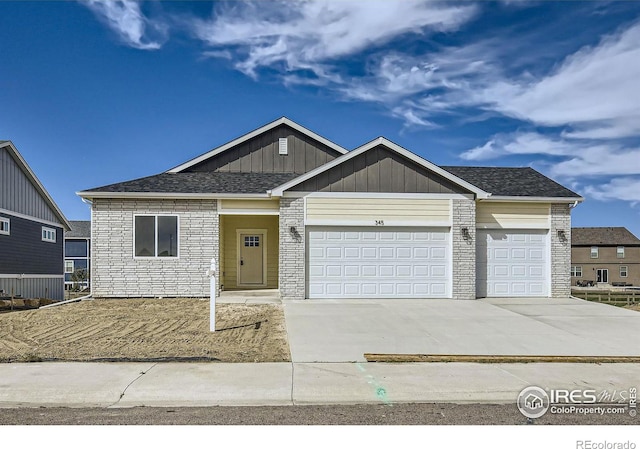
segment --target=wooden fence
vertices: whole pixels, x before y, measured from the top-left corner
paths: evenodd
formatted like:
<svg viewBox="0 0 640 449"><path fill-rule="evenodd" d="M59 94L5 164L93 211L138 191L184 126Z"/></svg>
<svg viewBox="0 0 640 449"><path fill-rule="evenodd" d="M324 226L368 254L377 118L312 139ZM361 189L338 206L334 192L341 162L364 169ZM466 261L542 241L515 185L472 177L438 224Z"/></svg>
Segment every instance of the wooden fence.
<svg viewBox="0 0 640 449"><path fill-rule="evenodd" d="M594 291L583 290L577 291L572 289L572 296L591 301L608 303L616 305L632 305L640 303L640 290L626 290L622 291L600 290L592 290Z"/></svg>

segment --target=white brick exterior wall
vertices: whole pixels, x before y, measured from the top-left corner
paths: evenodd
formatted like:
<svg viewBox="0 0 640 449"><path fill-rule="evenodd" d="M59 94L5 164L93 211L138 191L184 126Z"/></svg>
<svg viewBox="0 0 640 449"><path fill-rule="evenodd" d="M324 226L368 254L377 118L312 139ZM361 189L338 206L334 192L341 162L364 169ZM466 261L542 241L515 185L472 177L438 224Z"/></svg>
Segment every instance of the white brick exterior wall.
<svg viewBox="0 0 640 449"><path fill-rule="evenodd" d="M280 198L279 236L280 240L279 257L279 288L282 299L289 300L305 299L305 237L304 214L304 198L284 198ZM292 226L296 228L298 235L294 237L290 230Z"/></svg>
<svg viewBox="0 0 640 449"><path fill-rule="evenodd" d="M219 219L216 200L182 200L94 199L92 209L92 284L94 297L209 297L209 280L205 273L209 267L211 258L219 259ZM133 239L133 224L135 214L174 214L179 216L179 258L134 258Z"/></svg>
<svg viewBox="0 0 640 449"><path fill-rule="evenodd" d="M476 204L474 199L453 199L452 204L452 272L453 282L452 295L453 299L476 299ZM462 234L462 228L467 228L470 236L469 240L465 240Z"/></svg>
<svg viewBox="0 0 640 449"><path fill-rule="evenodd" d="M551 257L551 297L569 297L571 290L570 284L571 248L571 225L570 208L569 204L551 204L551 227L550 231ZM565 238L561 239L558 235L559 230L564 231Z"/></svg>

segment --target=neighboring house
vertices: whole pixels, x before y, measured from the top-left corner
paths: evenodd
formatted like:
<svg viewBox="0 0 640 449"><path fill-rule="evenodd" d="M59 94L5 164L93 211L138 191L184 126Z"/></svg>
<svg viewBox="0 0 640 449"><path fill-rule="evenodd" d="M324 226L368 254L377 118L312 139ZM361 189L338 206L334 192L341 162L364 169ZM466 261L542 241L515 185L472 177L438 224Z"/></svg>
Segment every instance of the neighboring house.
<svg viewBox="0 0 640 449"><path fill-rule="evenodd" d="M571 269L572 285L585 284L589 282L594 284L618 286L631 285L640 286L640 240L624 227L579 227L572 229Z"/></svg>
<svg viewBox="0 0 640 449"><path fill-rule="evenodd" d="M65 255L65 289L71 289L77 287L81 289L88 288L90 285L89 271L90 273L90 247L91 225L91 221L74 221L70 221L71 226L71 230L66 232L64 237ZM78 270L86 270L87 276L86 280L80 282L73 280L73 274Z"/></svg>
<svg viewBox="0 0 640 449"><path fill-rule="evenodd" d="M15 147L10 141L0 141L0 295L18 295L24 298L47 298L57 300L64 299L64 261L63 233L70 228L70 224Z"/></svg>
<svg viewBox="0 0 640 449"><path fill-rule="evenodd" d="M570 209L583 198L530 168L440 167L381 137L350 151L283 117L260 128L160 174L83 191L78 194L92 203L92 290L96 297L151 296L208 296L210 287L205 273L213 257L218 263L217 281L219 289L278 289L283 299L328 298L438 298L470 299L486 296L516 296L567 297L570 293Z"/></svg>

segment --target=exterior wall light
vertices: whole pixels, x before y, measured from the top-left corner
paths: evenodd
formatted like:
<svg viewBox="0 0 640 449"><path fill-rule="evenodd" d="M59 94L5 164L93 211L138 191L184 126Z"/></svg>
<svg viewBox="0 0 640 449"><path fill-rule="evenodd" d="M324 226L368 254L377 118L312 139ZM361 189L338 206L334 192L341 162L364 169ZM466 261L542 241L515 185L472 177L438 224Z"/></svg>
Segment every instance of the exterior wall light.
<svg viewBox="0 0 640 449"><path fill-rule="evenodd" d="M462 236L464 240L470 240L471 238L471 236L467 227L462 227L461 230Z"/></svg>

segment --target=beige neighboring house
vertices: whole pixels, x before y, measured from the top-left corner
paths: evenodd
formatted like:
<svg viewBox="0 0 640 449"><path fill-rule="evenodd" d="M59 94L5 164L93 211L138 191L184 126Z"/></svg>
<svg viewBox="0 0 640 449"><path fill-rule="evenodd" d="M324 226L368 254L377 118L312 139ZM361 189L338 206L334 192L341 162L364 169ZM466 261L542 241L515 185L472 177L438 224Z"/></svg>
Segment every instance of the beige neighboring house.
<svg viewBox="0 0 640 449"><path fill-rule="evenodd" d="M640 286L640 240L624 227L581 227L572 229L571 249L571 267L572 285L582 285L591 284L603 286Z"/></svg>
<svg viewBox="0 0 640 449"><path fill-rule="evenodd" d="M567 297L570 293L570 209L583 200L580 196L529 167L441 167L380 136L350 151L292 121L283 117L159 174L78 192L91 205L92 290L96 297L177 296L208 297L209 283L206 273L212 258L218 262L217 289L222 290L277 289L283 299L412 298L473 299L486 296Z"/></svg>

